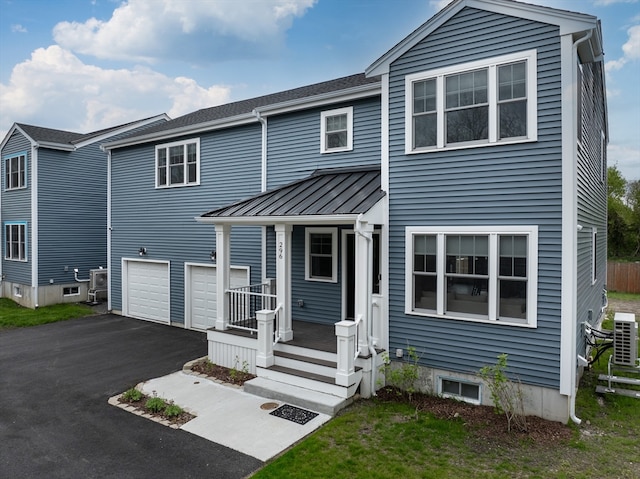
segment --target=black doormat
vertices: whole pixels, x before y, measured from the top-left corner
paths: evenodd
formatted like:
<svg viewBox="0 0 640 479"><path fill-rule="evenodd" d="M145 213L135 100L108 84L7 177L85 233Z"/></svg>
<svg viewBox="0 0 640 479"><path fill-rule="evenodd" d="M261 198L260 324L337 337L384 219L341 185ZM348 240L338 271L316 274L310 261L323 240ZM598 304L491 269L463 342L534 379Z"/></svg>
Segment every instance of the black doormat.
<svg viewBox="0 0 640 479"><path fill-rule="evenodd" d="M315 418L319 414L314 412L302 409L288 404L285 404L268 414L278 417L294 422L298 424L303 425Z"/></svg>

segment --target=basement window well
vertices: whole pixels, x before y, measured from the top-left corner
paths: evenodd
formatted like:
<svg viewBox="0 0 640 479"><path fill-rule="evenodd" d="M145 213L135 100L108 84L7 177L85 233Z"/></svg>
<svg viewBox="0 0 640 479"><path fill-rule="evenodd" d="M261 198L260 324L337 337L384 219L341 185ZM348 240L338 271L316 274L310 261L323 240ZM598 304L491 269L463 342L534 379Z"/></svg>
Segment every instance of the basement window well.
<svg viewBox="0 0 640 479"><path fill-rule="evenodd" d="M70 287L64 287L63 290L63 296L74 296L79 295L79 287L77 286L74 286Z"/></svg>
<svg viewBox="0 0 640 479"><path fill-rule="evenodd" d="M448 397L475 404L480 404L481 397L480 392L480 384L453 379L451 378L439 377L439 394L444 397Z"/></svg>

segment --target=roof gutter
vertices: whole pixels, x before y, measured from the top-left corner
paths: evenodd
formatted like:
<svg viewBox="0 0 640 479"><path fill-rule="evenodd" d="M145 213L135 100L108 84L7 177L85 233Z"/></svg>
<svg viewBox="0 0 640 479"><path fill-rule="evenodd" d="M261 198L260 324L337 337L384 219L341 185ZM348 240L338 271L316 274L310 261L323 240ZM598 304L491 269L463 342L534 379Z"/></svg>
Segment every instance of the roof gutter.
<svg viewBox="0 0 640 479"><path fill-rule="evenodd" d="M373 82L347 89L329 92L323 94L297 99L256 108L254 111L258 111L264 116L286 113L325 105L329 103L333 103L345 101L350 101L380 95L382 91L381 82Z"/></svg>
<svg viewBox="0 0 640 479"><path fill-rule="evenodd" d="M315 107L340 101L350 101L356 99L365 98L381 94L381 82L373 82L347 89L329 92L311 97L307 97L255 108L252 112L234 116L162 131L106 143L102 146L106 150L120 148L148 142L168 139L184 135L191 135L217 129L221 129L258 122L257 112L263 117Z"/></svg>
<svg viewBox="0 0 640 479"><path fill-rule="evenodd" d="M165 130L153 133L143 135L130 139L124 139L103 144L104 150L108 150L130 146L148 142L173 138L178 136L195 134L216 129L220 129L252 123L256 121L253 113L249 113L228 118L190 125L170 130Z"/></svg>
<svg viewBox="0 0 640 479"><path fill-rule="evenodd" d="M74 145L43 141L36 142L38 148L43 148L52 149L71 152L76 150L76 147Z"/></svg>
<svg viewBox="0 0 640 479"><path fill-rule="evenodd" d="M355 224L360 216L357 212L353 214L317 215L287 216L244 216L222 217L208 217L198 216L194 218L197 222L205 224L249 225L260 226L278 224L304 224L308 225L313 224L331 225L350 224Z"/></svg>

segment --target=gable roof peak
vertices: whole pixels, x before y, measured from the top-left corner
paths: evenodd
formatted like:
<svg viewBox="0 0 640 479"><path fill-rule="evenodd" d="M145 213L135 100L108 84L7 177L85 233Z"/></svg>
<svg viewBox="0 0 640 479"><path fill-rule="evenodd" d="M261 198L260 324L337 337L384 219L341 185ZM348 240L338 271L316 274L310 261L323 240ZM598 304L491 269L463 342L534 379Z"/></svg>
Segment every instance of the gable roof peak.
<svg viewBox="0 0 640 479"><path fill-rule="evenodd" d="M388 73L391 64L442 25L463 9L468 7L559 26L560 35L584 32L600 28L597 18L591 15L521 2L513 0L454 0L437 13L426 22L411 33L368 67L364 73L368 76L375 76ZM601 42L600 38L596 39Z"/></svg>

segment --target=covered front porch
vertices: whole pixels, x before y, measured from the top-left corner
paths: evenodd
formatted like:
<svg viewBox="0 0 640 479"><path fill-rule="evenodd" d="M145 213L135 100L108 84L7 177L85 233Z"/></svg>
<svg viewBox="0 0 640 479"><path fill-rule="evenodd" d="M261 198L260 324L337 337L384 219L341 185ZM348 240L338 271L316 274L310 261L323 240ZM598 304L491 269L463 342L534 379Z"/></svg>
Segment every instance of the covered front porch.
<svg viewBox="0 0 640 479"><path fill-rule="evenodd" d="M321 170L306 179L202 215L197 221L216 225L217 316L214 328L207 331L210 361L227 367L246 370L259 377L245 385L246 390L268 397L293 401L290 397L282 398L282 393L299 387L298 396L305 396L305 391L341 399L340 404L327 413L333 414L358 392L365 397L371 396L376 386L376 373L381 363L381 338L385 334L384 301L380 286L380 227L384 225L383 204L379 170L368 168ZM267 270L273 278L264 278L260 283L236 288L230 288L230 238L232 227L261 225L265 227ZM304 300L292 295L292 291L305 291L316 307L305 308Z"/></svg>

